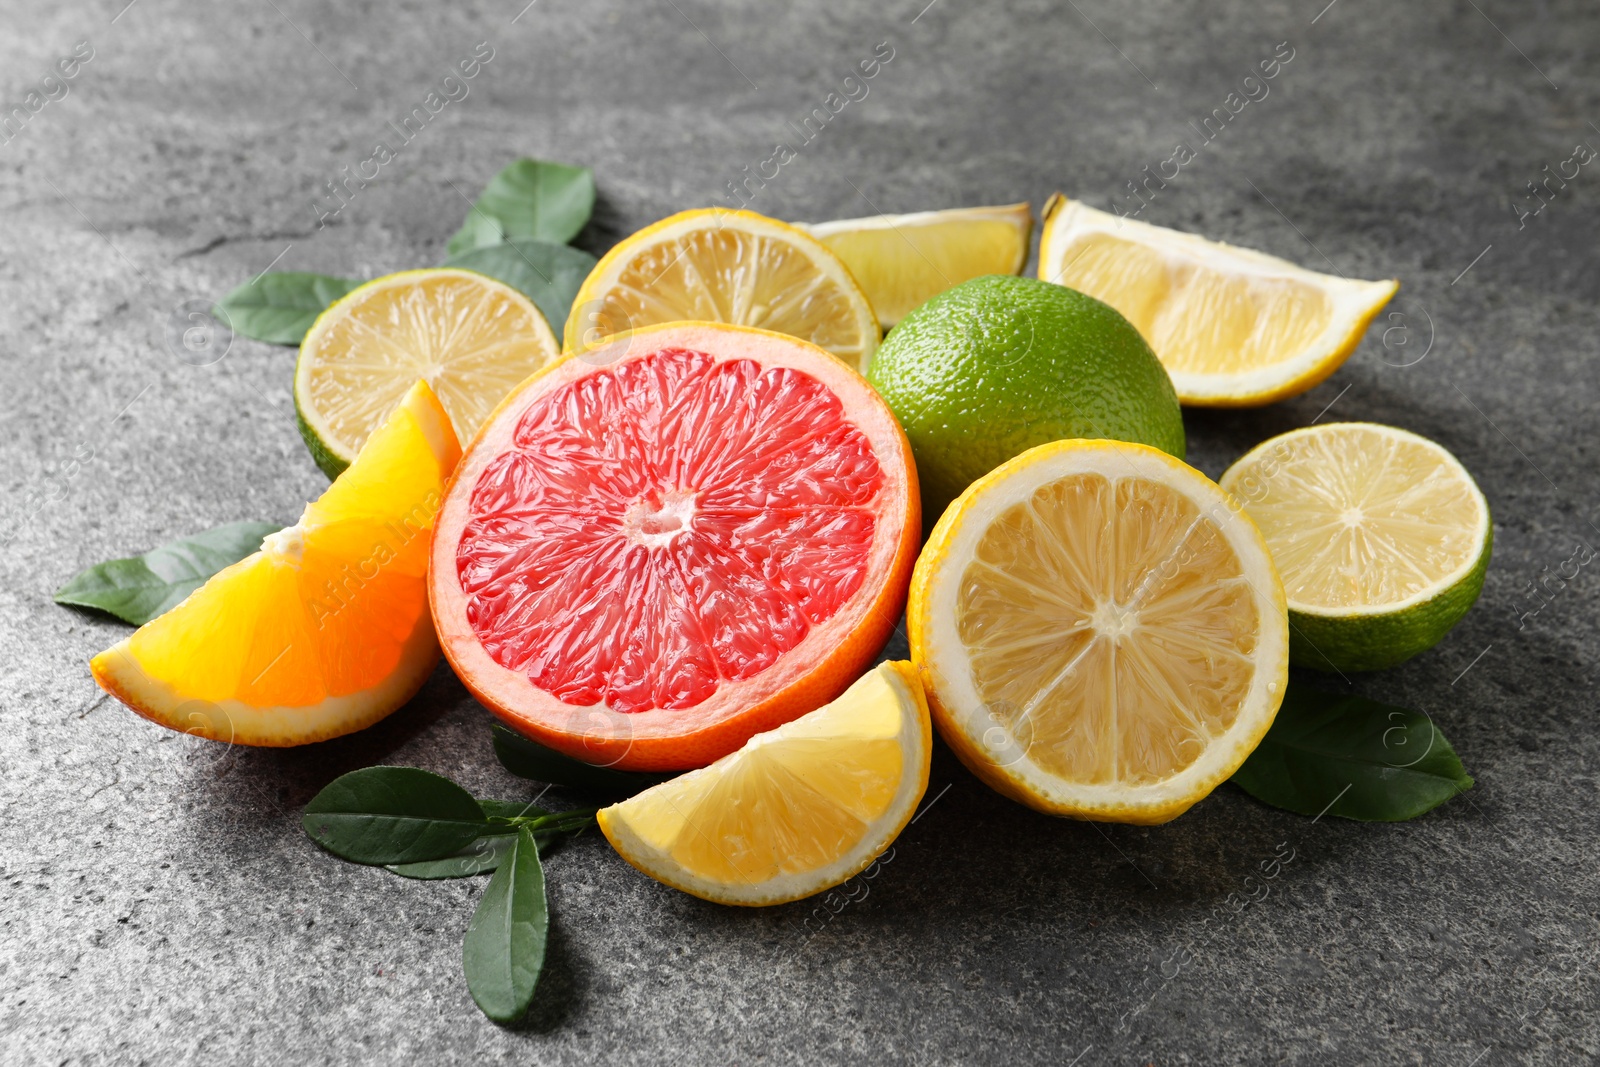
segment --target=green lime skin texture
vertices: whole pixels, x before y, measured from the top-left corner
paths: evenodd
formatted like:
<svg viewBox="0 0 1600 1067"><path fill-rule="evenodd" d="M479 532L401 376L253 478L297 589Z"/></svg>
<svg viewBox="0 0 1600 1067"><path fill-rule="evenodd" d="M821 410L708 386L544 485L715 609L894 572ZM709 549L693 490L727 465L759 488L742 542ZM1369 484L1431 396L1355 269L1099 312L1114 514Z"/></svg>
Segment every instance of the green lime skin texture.
<svg viewBox="0 0 1600 1067"><path fill-rule="evenodd" d="M988 275L952 287L913 310L889 334L869 365L868 377L893 410L910 440L921 485L924 523L928 529L968 485L1003 462L1037 445L1060 439L1112 439L1146 444L1183 459L1185 436L1178 400L1169 376L1139 332L1113 307L1067 287L1029 278Z"/></svg>

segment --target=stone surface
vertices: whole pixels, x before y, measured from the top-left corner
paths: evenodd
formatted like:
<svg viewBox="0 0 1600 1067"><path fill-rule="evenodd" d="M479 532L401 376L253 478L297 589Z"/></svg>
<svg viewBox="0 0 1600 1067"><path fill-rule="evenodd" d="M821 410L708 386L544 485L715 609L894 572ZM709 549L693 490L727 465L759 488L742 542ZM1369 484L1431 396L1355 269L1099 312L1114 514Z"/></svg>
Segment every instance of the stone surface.
<svg viewBox="0 0 1600 1067"><path fill-rule="evenodd" d="M223 6L155 0L30 5L9 0L0 19L0 96L19 103L83 39L94 55L0 150L0 872L0 1059L8 1064L423 1063L1579 1063L1599 1055L1595 574L1549 577L1596 533L1596 169L1588 165L1519 225L1528 183L1600 138L1593 4L1299 2L910 4L508 3L314 5L301 0ZM1263 807L1230 786L1173 824L1147 829L1051 821L990 794L940 750L926 810L861 900L809 935L806 904L753 912L717 908L647 882L591 835L550 859L555 942L536 1008L525 1028L497 1029L471 1005L458 965L461 939L483 881L410 882L322 855L297 828L298 809L336 773L380 761L424 765L489 796L531 796L492 759L486 714L443 669L410 706L367 733L302 751L234 751L166 732L97 697L85 661L125 628L51 603L51 592L80 567L233 519L292 520L324 484L296 435L288 390L293 351L237 339L209 366L167 339L194 309L270 266L361 276L438 261L472 194L519 153L593 165L601 208L580 242L594 251L667 212L725 201L725 183L754 171L881 41L894 57L753 200L755 210L806 220L1072 195L1133 210L1125 185L1162 161L1280 45L1294 56L1140 216L1356 277L1399 276L1405 288L1347 367L1309 395L1252 413L1186 413L1193 462L1214 476L1257 440L1319 417L1393 422L1442 441L1479 477L1496 513L1496 554L1481 603L1437 650L1352 688L1433 714L1478 780L1477 789L1424 818L1396 826L1305 819ZM495 50L488 66L324 229L312 206L482 41ZM1274 880L1247 880L1285 841L1295 856Z"/></svg>

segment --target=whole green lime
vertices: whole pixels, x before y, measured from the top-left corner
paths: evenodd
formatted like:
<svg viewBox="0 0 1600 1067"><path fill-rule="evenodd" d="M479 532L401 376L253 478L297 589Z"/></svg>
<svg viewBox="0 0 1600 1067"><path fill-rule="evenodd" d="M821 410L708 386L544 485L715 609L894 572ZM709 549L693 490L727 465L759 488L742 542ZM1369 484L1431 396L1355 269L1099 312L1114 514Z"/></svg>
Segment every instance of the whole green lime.
<svg viewBox="0 0 1600 1067"><path fill-rule="evenodd" d="M1008 459L1044 442L1075 438L1102 438L1142 443L1184 458L1185 436L1178 401L1169 376L1139 332L1113 307L1067 287L1033 279L989 275L952 287L913 310L890 333L869 364L868 377L893 410L911 442L921 485L924 524L929 527L969 484Z"/></svg>

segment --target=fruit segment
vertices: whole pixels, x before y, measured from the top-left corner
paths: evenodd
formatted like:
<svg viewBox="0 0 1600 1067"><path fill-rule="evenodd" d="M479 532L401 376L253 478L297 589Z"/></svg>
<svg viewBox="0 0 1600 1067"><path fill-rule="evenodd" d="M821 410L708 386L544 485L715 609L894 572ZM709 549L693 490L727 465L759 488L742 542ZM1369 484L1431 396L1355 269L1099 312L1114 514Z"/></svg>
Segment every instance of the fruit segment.
<svg viewBox="0 0 1600 1067"><path fill-rule="evenodd" d="M909 663L885 663L862 677L834 702L771 732L761 734L712 765L662 784L598 813L601 828L618 852L650 877L703 898L726 904L765 905L796 899L839 884L869 865L905 826L927 786L931 735L926 703Z"/></svg>
<svg viewBox="0 0 1600 1067"><path fill-rule="evenodd" d="M1318 287L1289 277L1268 280L1208 267L1202 259L1176 256L1104 233L1091 233L1069 245L1063 254L1069 261L1057 281L1111 303L1139 329L1174 374L1237 373L1276 366L1292 359L1326 329L1332 317L1332 303Z"/></svg>
<svg viewBox="0 0 1600 1067"><path fill-rule="evenodd" d="M353 465L291 526L266 538L260 551L217 574L176 607L93 659L91 667L98 684L140 714L168 727L232 743L285 747L338 736L374 723L408 700L437 663L438 648L427 609L426 572L429 539L447 478L460 454L448 417L424 382L418 382L369 440Z"/></svg>
<svg viewBox="0 0 1600 1067"><path fill-rule="evenodd" d="M1115 307L1141 332L1169 372L1182 403L1203 406L1255 406L1304 392L1331 375L1356 349L1369 323L1399 288L1396 281L1367 282L1314 272L1272 256L1102 212L1056 194L1045 208L1038 277L1082 291Z"/></svg>
<svg viewBox="0 0 1600 1067"><path fill-rule="evenodd" d="M882 326L887 329L931 297L955 285L983 275L1021 273L1028 256L1033 219L1028 203L999 207L962 208L894 216L885 215L805 225L805 229L841 258L865 291Z"/></svg>

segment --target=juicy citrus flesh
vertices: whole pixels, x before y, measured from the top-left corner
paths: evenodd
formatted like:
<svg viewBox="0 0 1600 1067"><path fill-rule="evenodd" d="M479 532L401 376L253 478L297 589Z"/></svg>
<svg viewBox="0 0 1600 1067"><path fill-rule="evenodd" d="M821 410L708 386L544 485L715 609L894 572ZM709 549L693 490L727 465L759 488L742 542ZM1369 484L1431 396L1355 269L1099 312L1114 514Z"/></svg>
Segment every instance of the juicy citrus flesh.
<svg viewBox="0 0 1600 1067"><path fill-rule="evenodd" d="M482 703L517 731L577 758L633 770L681 770L703 766L743 743L838 696L875 658L900 616L920 528L916 476L908 442L888 407L857 373L821 348L785 335L722 324L676 322L631 332L560 362L521 385L482 429L452 481L432 550L430 596L441 644L457 673Z"/></svg>
<svg viewBox="0 0 1600 1067"><path fill-rule="evenodd" d="M753 360L718 361L707 353L670 349L591 375L540 398L520 417L510 450L484 470L472 492L471 514L454 555L469 623L495 661L570 705L598 704L620 713L693 707L710 697L724 680L745 680L769 669L859 590L877 530L873 504L886 479L863 433L845 419L838 398L815 378L790 368L765 369Z"/></svg>
<svg viewBox="0 0 1600 1067"><path fill-rule="evenodd" d="M438 649L428 612L425 578L432 525L447 478L460 453L448 418L425 384L419 382L369 440L355 463L291 526L266 538L260 551L214 576L180 604L94 659L92 667L98 683L145 716L174 728L244 745L291 745L333 737L370 724L404 703L437 662Z"/></svg>
<svg viewBox="0 0 1600 1067"><path fill-rule="evenodd" d="M1161 822L1189 807L1236 767L1270 723L1283 693L1287 636L1282 594L1259 534L1202 475L1150 448L1111 442L1062 442L1025 453L970 489L946 514L917 567L910 612L913 656L934 681L929 690L954 748L1003 790L1047 811L1098 818Z"/></svg>
<svg viewBox="0 0 1600 1067"><path fill-rule="evenodd" d="M728 904L773 904L810 895L847 880L870 864L905 826L926 789L932 736L925 701L910 663L885 663L864 675L835 701L775 730L755 736L740 749L703 769L680 776L599 812L600 828L625 859L653 878L702 898Z"/></svg>
<svg viewBox="0 0 1600 1067"><path fill-rule="evenodd" d="M1209 526L1195 522L1200 512L1193 502L1167 486L1094 474L1060 478L1000 515L986 532L963 576L956 626L969 652L977 690L1039 764L1066 781L1147 784L1185 768L1232 725L1251 682L1258 621L1253 597L1234 551ZM1183 552L1193 552L1192 565L1168 581L1148 582L1150 569Z"/></svg>
<svg viewBox="0 0 1600 1067"><path fill-rule="evenodd" d="M865 368L877 346L880 332L869 302L843 264L819 242L796 228L752 213L705 210L681 213L625 239L602 259L578 293L566 330L566 347L572 351L626 330L675 321L717 322L760 328L809 340L855 367Z"/></svg>
<svg viewBox="0 0 1600 1067"><path fill-rule="evenodd" d="M1134 324L1167 367L1184 403L1229 405L1263 403L1307 390L1331 374L1352 353L1368 323L1398 288L1393 282L1356 282L1312 272L1283 260L1143 223L1119 219L1071 201L1057 201L1048 208L1039 277L1079 290L1113 305Z"/></svg>
<svg viewBox="0 0 1600 1067"><path fill-rule="evenodd" d="M1415 434L1376 424L1342 423L1291 431L1260 445L1223 474L1222 484L1254 517L1264 533L1285 582L1293 634L1292 663L1337 672L1376 670L1395 666L1436 645L1470 609L1480 594L1492 551L1493 529L1487 503L1464 467L1444 448Z"/></svg>
<svg viewBox="0 0 1600 1067"><path fill-rule="evenodd" d="M1223 484L1241 500L1263 532L1281 574L1290 607L1329 611L1385 610L1433 592L1469 570L1482 552L1487 511L1480 493L1456 461L1431 441L1384 427L1355 424L1331 424L1310 432L1287 434L1228 471Z"/></svg>
<svg viewBox="0 0 1600 1067"><path fill-rule="evenodd" d="M399 273L364 285L331 306L308 331L296 370L296 396L304 421L336 460L347 464L419 377L430 384L462 440L472 436L496 404L518 383L559 355L559 344L535 305L525 295L493 279L460 269L431 269Z"/></svg>
<svg viewBox="0 0 1600 1067"><path fill-rule="evenodd" d="M952 286L986 274L1020 274L1027 260L1033 220L1028 203L1001 207L966 208L895 216L886 215L810 225L805 227L844 262L864 290L882 326L889 328L926 300Z"/></svg>
<svg viewBox="0 0 1600 1067"><path fill-rule="evenodd" d="M1197 259L1173 256L1134 241L1092 232L1067 247L1068 266L1058 281L1116 306L1150 342L1170 370L1180 373L1229 373L1271 366L1288 360L1323 333L1331 318L1331 302L1317 287L1292 279L1259 279L1218 270Z"/></svg>

